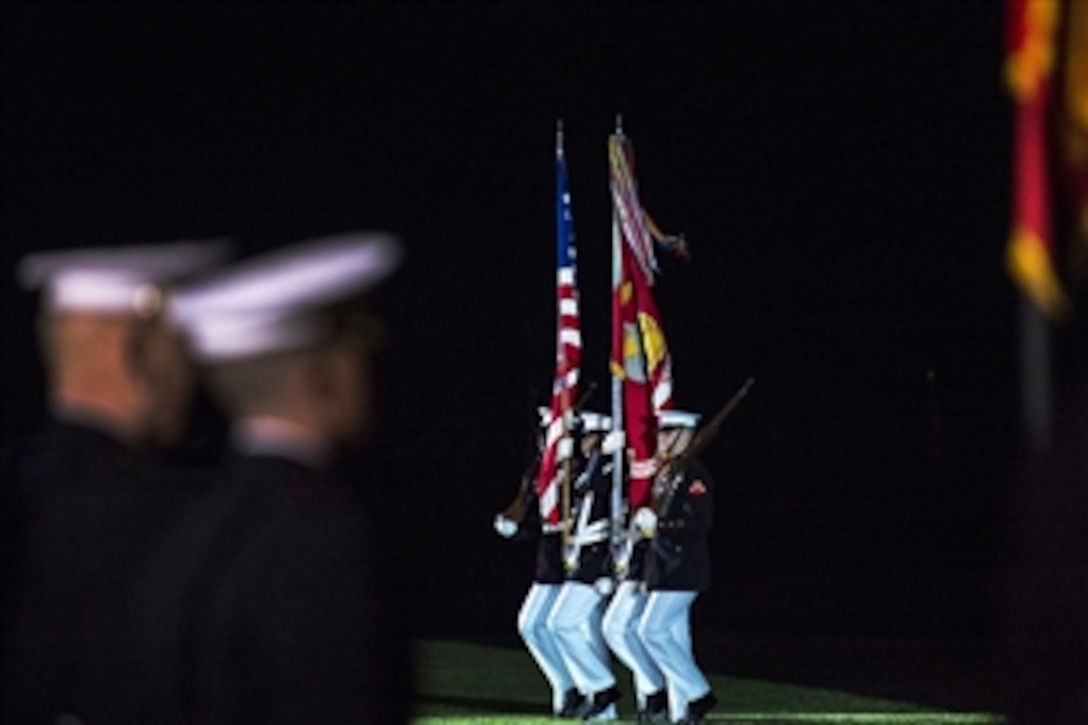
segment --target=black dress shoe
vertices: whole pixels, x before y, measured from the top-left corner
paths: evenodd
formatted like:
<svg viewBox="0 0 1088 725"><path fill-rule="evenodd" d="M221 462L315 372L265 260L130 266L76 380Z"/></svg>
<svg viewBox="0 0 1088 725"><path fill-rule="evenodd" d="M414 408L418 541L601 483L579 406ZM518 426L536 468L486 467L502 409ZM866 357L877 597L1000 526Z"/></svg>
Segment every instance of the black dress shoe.
<svg viewBox="0 0 1088 725"><path fill-rule="evenodd" d="M565 692L562 707L556 714L557 716L571 718L579 716L580 711L585 706L586 698L575 688L570 688Z"/></svg>
<svg viewBox="0 0 1088 725"><path fill-rule="evenodd" d="M595 693L579 714L583 720L589 720L598 715L620 699L621 695L619 690L614 686L605 690Z"/></svg>
<svg viewBox="0 0 1088 725"><path fill-rule="evenodd" d="M719 702L712 692L709 692L702 697L688 703L688 709L686 717L680 721L683 725L699 725L704 722L704 716Z"/></svg>
<svg viewBox="0 0 1088 725"><path fill-rule="evenodd" d="M652 725L656 723L669 723L667 691L661 690L651 694L646 697L644 706L638 713L637 722L641 725Z"/></svg>

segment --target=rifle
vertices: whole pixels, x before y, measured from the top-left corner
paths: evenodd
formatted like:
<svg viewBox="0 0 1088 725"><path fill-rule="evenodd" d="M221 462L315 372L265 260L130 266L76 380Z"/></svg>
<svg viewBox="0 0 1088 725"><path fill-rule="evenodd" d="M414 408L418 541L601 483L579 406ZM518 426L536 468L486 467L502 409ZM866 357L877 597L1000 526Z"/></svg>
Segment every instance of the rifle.
<svg viewBox="0 0 1088 725"><path fill-rule="evenodd" d="M674 497L684 471L701 451L705 449L717 434L724 421L735 409L747 394L754 382L754 378L749 377L744 384L714 416L709 422L699 429L688 447L675 457L665 463L663 467L663 473L668 476L669 484L653 499L652 507L658 515L665 513Z"/></svg>
<svg viewBox="0 0 1088 725"><path fill-rule="evenodd" d="M670 506L681 481L683 472L700 452L706 448L716 435L727 417L731 414L747 394L755 379L749 376L743 385L711 419L711 420L698 430L691 443L685 450L666 463L667 469L661 475L668 475L668 483L659 495L653 497L651 507L659 516L664 514ZM634 545L643 538L633 521L634 514L632 510L627 534L622 540L614 556L615 568L618 575L626 575Z"/></svg>
<svg viewBox="0 0 1088 725"><path fill-rule="evenodd" d="M530 497L529 493L541 460L541 450L539 446L534 458L522 474L518 490L514 499L502 512L501 516L518 524L522 523L527 510Z"/></svg>
<svg viewBox="0 0 1088 725"><path fill-rule="evenodd" d="M530 493L539 468L543 453L543 441L540 442L533 460L522 474L518 490L514 499L501 514L505 518L515 522L520 525L524 519L530 498ZM596 387L596 383L590 382L572 409L575 415L584 408Z"/></svg>

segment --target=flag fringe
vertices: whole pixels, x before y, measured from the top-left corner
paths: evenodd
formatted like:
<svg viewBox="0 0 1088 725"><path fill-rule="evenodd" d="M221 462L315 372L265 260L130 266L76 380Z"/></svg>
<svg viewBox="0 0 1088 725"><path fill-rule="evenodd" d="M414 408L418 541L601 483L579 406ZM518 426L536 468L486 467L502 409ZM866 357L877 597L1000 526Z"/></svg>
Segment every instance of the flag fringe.
<svg viewBox="0 0 1088 725"><path fill-rule="evenodd" d="M1055 320L1063 320L1069 315L1069 301L1055 272L1050 255L1039 236L1024 227L1018 226L1015 231L1008 247L1006 263L1010 274L1034 303L1049 318Z"/></svg>

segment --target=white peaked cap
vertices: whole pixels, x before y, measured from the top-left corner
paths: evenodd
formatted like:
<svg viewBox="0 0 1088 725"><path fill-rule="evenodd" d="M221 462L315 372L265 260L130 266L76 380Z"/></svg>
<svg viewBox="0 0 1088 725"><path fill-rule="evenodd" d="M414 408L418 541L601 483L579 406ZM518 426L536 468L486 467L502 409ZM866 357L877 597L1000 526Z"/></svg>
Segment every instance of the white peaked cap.
<svg viewBox="0 0 1088 725"><path fill-rule="evenodd" d="M581 412L581 417L583 425L583 430L588 433L601 432L608 432L611 428L611 420L609 417L599 413L589 411Z"/></svg>
<svg viewBox="0 0 1088 725"><path fill-rule="evenodd" d="M179 289L172 298L170 312L172 319L189 334L194 355L205 362L221 362L298 349L315 344L327 336L331 322L320 314L324 308L365 292L389 276L400 263L403 253L399 241L389 234L360 232L343 234L300 243L246 261L221 271L190 286Z"/></svg>
<svg viewBox="0 0 1088 725"><path fill-rule="evenodd" d="M29 254L20 261L15 275L24 289L43 289L53 309L111 313L124 313L144 316L158 312L162 303L162 292L158 287L224 262L231 252L234 244L225 238L203 241L183 241L126 247L72 249Z"/></svg>
<svg viewBox="0 0 1088 725"><path fill-rule="evenodd" d="M701 418L700 414L692 412L677 410L664 410L659 412L658 417L658 424L660 429L673 428L695 428L698 424Z"/></svg>

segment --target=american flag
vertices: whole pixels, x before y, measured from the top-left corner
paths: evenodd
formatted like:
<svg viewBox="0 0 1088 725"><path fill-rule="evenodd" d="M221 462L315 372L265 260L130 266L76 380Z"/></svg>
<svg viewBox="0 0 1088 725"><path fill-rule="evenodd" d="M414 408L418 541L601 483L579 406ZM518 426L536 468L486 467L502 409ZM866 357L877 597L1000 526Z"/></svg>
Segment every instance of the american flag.
<svg viewBox="0 0 1088 725"><path fill-rule="evenodd" d="M545 438L544 450L535 489L538 495L542 523L556 527L560 522L560 481L564 472L556 459L559 442L569 434L565 424L567 413L577 401L582 346L580 324L574 231L561 125L557 133L556 156L556 192L557 268L556 272L558 313L557 318L557 343L556 366L550 406L551 415Z"/></svg>
<svg viewBox="0 0 1088 725"><path fill-rule="evenodd" d="M628 448L632 453L627 499L632 510L648 504L655 468L657 413L673 407L672 362L658 310L651 291L657 266L654 254L655 242L686 256L682 238L663 235L640 204L634 175L633 148L625 136L619 132L609 137L609 151L614 218L614 236L611 373L622 386L621 394L614 397L613 420L622 419Z"/></svg>

